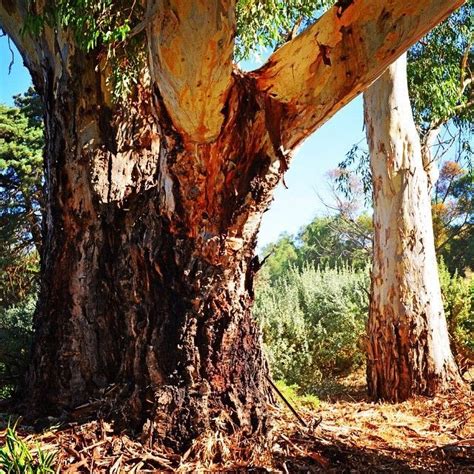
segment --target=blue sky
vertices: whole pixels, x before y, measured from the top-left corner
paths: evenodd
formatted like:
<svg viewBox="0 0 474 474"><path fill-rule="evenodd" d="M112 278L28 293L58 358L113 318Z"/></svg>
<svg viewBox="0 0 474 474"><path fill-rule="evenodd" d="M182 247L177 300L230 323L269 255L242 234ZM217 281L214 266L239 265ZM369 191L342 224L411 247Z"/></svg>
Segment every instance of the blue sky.
<svg viewBox="0 0 474 474"><path fill-rule="evenodd" d="M353 144L360 141L364 136L362 128L363 122L362 101L360 95L335 115L332 119L307 139L296 154L285 177L288 190L281 185L276 190L271 208L265 213L259 236L259 248L277 239L282 232L296 233L300 227L308 223L318 214L323 214L327 212L324 206L318 198L318 194L323 197L327 196L325 174L330 170L335 168ZM0 102L11 105L13 95L26 91L31 83L29 75L23 64L21 56L15 50L15 58L11 74L7 74L11 58L6 37L2 37L0 41Z"/></svg>
<svg viewBox="0 0 474 474"><path fill-rule="evenodd" d="M9 50L7 37L2 37L0 40L0 102L5 103L9 105L13 105L12 96L14 95L26 91L31 84L31 79L23 64L22 58L12 43L11 44L12 50L14 50L14 62L11 69L11 73L9 75L9 67L11 60L11 54Z"/></svg>

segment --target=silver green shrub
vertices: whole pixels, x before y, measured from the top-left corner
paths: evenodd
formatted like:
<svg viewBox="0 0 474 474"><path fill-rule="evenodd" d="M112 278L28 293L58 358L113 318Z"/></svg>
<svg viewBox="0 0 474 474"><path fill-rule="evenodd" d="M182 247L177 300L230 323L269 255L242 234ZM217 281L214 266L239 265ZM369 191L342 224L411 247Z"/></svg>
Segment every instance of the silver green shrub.
<svg viewBox="0 0 474 474"><path fill-rule="evenodd" d="M325 378L344 374L363 363L365 357L363 343L369 303L368 296L370 278L368 269L362 270L354 270L348 267L336 268L317 268L310 264L300 269L292 268L274 282L264 276L259 279L257 286L254 314L259 321L263 332L265 349L274 379L282 379L288 384L296 384L308 393L315 390Z"/></svg>

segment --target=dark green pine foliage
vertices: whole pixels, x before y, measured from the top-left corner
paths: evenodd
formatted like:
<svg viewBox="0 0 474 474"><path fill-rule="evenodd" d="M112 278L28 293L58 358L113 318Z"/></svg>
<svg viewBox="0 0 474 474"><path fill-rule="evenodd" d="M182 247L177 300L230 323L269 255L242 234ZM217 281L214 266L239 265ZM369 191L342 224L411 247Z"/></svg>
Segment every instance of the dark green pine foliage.
<svg viewBox="0 0 474 474"><path fill-rule="evenodd" d="M38 95L31 88L26 94L14 97L16 108L0 104L0 307L7 307L15 304L32 291L34 280L38 267L38 256L41 246L41 207L43 192L43 166L42 159L44 142L42 120L42 106Z"/></svg>

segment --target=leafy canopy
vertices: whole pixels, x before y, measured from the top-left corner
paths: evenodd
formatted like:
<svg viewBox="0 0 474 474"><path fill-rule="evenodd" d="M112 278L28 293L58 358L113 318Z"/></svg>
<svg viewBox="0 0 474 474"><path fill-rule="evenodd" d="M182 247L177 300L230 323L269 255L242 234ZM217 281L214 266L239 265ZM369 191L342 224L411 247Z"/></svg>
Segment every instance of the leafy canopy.
<svg viewBox="0 0 474 474"><path fill-rule="evenodd" d="M453 118L458 126L471 126L474 119L474 87L472 82L474 70L474 1L470 0L464 6L453 13L442 23L425 36L426 37L409 50L407 67L410 96L415 120L419 127L424 131L429 128L446 122Z"/></svg>

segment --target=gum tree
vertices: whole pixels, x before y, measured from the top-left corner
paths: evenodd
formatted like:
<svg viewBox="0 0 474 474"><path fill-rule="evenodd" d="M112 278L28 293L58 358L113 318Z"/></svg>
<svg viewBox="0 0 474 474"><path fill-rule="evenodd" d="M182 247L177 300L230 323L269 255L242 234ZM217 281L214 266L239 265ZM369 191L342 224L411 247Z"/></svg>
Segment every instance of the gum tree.
<svg viewBox="0 0 474 474"><path fill-rule="evenodd" d="M436 166L431 151L437 136L452 118L461 130L471 122L473 109L472 88L472 1L465 5L411 51L410 76L418 128L413 117L408 88L406 54L398 59L364 94L365 124L369 146L373 191L374 221L374 246L371 300L368 325L368 340L367 377L369 394L376 399L402 401L415 394L432 395L461 383L459 372L452 356L440 288L434 241L430 191L436 180Z"/></svg>
<svg viewBox="0 0 474 474"><path fill-rule="evenodd" d="M254 252L259 224L275 188L287 168L294 148L376 78L390 63L458 5L460 0L425 0L412 4L398 0L374 2L370 0L340 1L313 24L281 46L260 69L246 74L233 64L236 24L258 12L261 2L221 0L198 1L102 2L1 0L0 24L17 45L45 103L46 181L41 295L35 320L36 340L25 392L26 402L37 412L68 409L106 391L115 395L117 417L130 426L144 427L152 438L182 450L194 436L211 427L219 414L224 414L247 436L267 431L267 404L271 399L257 326L251 315L253 276L258 267Z"/></svg>

